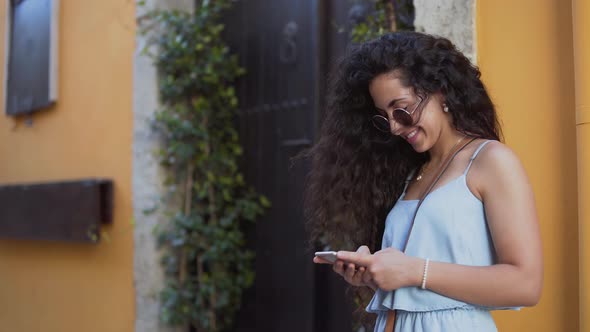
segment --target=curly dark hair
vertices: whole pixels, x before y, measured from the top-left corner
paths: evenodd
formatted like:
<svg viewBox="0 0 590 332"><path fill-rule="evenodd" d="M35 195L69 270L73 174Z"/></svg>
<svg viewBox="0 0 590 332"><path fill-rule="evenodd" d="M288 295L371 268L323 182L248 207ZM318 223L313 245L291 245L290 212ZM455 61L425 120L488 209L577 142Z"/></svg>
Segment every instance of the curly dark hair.
<svg viewBox="0 0 590 332"><path fill-rule="evenodd" d="M372 252L379 249L386 216L403 191L404 181L411 171L419 167L428 160L428 153L418 153L403 139L392 138L385 143L371 123L371 115L376 113L369 91L369 84L378 75L396 70L405 86L413 88L417 94L442 93L453 117L453 125L460 132L481 138L500 140L501 133L494 106L480 78L480 71L447 39L417 32L397 32L385 35L352 48L342 60L329 80L329 94L318 141L306 154L312 161L312 167L308 177L305 196L305 207L312 244L328 244L333 248L341 250L354 250L361 245L368 245Z"/></svg>

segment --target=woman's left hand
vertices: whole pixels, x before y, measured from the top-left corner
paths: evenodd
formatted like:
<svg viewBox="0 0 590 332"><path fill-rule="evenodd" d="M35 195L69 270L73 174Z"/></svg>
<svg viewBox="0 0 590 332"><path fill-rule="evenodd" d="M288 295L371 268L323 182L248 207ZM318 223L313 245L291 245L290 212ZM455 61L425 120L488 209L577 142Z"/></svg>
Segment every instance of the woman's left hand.
<svg viewBox="0 0 590 332"><path fill-rule="evenodd" d="M418 286L421 284L424 264L424 260L406 255L400 251L394 248L386 248L371 255L361 252L339 251L337 255L338 259L355 264L355 265L365 267L366 271L363 277L374 282L382 290L388 291L410 286Z"/></svg>

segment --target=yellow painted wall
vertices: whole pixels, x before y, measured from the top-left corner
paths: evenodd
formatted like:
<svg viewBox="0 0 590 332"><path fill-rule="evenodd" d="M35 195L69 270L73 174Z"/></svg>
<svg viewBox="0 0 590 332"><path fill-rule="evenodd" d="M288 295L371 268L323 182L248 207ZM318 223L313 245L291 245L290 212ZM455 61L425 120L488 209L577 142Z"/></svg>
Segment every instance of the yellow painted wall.
<svg viewBox="0 0 590 332"><path fill-rule="evenodd" d="M545 262L545 274L543 296L538 306L517 312L495 312L499 331L578 331L578 260L576 162L576 139L574 105L573 46L572 35L571 2L560 0L477 0L477 41L478 63L482 71L482 76L497 106L503 125L506 142L517 152L528 172L535 192L541 227Z"/></svg>
<svg viewBox="0 0 590 332"><path fill-rule="evenodd" d="M578 175L578 210L580 289L579 295L580 299L580 332L590 332L590 247L587 243L590 239L590 207L587 203L590 198L590 69L590 32L590 2L586 0L572 0L575 84L576 102L577 161Z"/></svg>
<svg viewBox="0 0 590 332"><path fill-rule="evenodd" d="M4 104L0 106L0 183L72 179L87 177L107 177L115 180L115 211L114 225L103 229L110 235L110 241L92 245L6 240L0 240L0 332L100 332L129 332L134 330L133 245L131 188L132 134L132 76L135 33L134 20L135 15L134 0L61 0L59 43L59 93L57 105L50 110L34 116L32 128L26 127L23 122L5 116ZM6 7L6 0L0 0L0 58L4 59ZM0 77L4 77L4 65L0 69ZM0 82L0 91L4 91L4 82Z"/></svg>

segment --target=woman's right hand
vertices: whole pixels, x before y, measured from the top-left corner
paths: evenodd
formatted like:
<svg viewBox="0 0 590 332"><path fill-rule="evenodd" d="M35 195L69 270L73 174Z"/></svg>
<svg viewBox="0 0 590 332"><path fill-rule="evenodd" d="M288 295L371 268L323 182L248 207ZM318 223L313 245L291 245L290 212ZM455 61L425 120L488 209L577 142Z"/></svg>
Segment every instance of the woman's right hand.
<svg viewBox="0 0 590 332"><path fill-rule="evenodd" d="M366 286L372 288L374 291L378 288L372 279L368 279L367 281L363 281L364 274L369 272L366 272L366 268L363 266L356 267L354 263L347 263L341 260L337 260L333 265L333 270L344 278L345 281L352 285L357 287ZM371 254L369 248L366 246L360 246L356 251L360 253Z"/></svg>

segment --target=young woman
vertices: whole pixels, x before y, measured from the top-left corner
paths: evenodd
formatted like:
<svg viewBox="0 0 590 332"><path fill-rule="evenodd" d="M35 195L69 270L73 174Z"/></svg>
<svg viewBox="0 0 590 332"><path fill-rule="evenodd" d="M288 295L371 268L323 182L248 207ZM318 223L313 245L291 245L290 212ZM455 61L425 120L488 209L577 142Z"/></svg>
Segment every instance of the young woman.
<svg viewBox="0 0 590 332"><path fill-rule="evenodd" d="M374 295L366 311L376 313L375 331L482 332L497 331L489 310L534 306L540 299L543 272L541 245L533 194L525 172L515 153L500 141L500 131L494 107L480 77L478 69L446 39L413 32L391 33L358 46L348 54L331 80L330 97L319 140L310 152L313 162L307 193L306 204L314 240L323 240L338 249L354 247L357 251L340 251L333 269L351 285L374 289ZM330 263L315 256L314 263L325 264Z"/></svg>

